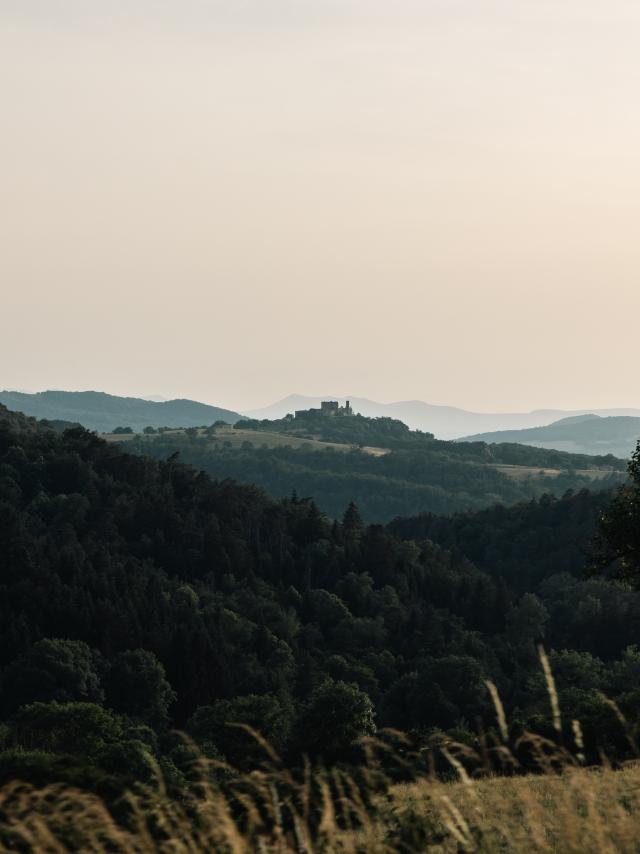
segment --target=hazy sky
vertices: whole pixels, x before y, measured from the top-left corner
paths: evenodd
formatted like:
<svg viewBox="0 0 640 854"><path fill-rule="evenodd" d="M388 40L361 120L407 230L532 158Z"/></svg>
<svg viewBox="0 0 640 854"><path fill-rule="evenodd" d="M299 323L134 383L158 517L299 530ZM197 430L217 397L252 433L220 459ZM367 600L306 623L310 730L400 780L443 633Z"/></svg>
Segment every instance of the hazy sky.
<svg viewBox="0 0 640 854"><path fill-rule="evenodd" d="M118 393L192 397L241 409L262 405L291 392L359 394L382 400L417 398L481 410L640 405L640 2L610 0L0 0L0 280L1 284L0 387L98 389Z"/></svg>

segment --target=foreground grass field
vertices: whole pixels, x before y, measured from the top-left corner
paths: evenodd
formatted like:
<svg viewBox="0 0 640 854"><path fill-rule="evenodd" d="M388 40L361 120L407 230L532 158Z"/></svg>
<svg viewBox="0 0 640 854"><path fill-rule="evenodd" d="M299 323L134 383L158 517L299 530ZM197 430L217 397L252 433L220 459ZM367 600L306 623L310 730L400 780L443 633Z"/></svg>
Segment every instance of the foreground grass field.
<svg viewBox="0 0 640 854"><path fill-rule="evenodd" d="M295 785L283 775L255 774L238 783L235 802L212 785L201 785L198 796L187 802L173 801L160 792L128 797L130 819L126 824L118 822L99 799L84 792L56 787L39 790L17 783L0 790L0 851L5 852L146 852L294 852L439 852L443 854L517 852L521 854L603 854L640 851L640 768L634 766L615 771L605 767L597 770L575 769L553 774L445 783L427 779L395 788L372 803L352 779L329 774L307 776L306 781Z"/></svg>
<svg viewBox="0 0 640 854"><path fill-rule="evenodd" d="M605 768L596 770L574 769L558 775L534 775L522 777L502 777L447 785L424 781L396 789L393 794L393 806L405 845L390 850L456 852L465 851L492 854L499 852L534 852L560 854L593 854L640 851L640 767L631 767L616 771Z"/></svg>

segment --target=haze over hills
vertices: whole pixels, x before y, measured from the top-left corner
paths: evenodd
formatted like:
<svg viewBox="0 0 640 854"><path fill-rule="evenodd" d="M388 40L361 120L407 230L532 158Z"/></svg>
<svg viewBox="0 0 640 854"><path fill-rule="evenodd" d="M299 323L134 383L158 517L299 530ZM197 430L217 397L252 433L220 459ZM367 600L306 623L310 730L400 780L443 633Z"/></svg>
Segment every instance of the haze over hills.
<svg viewBox="0 0 640 854"><path fill-rule="evenodd" d="M0 391L0 402L10 410L42 419L77 422L86 428L100 432L109 432L119 426L130 427L135 431L140 431L147 426L191 427L211 424L218 420L233 423L239 419L239 414L229 410L189 400L152 401L138 398L113 396L102 392L90 391L76 392L49 390L33 394L9 391Z"/></svg>
<svg viewBox="0 0 640 854"><path fill-rule="evenodd" d="M521 413L479 413L456 407L436 405L418 400L383 403L355 396L347 396L354 410L368 417L391 417L402 421L411 428L432 432L439 439L459 439L473 433L504 430L516 430L548 425L562 418L595 414L605 417L640 417L640 409L573 410L544 409ZM320 401L344 399L344 396L315 397L293 394L269 406L242 413L252 418L275 420L297 410L320 406ZM506 438L499 441L511 441Z"/></svg>
<svg viewBox="0 0 640 854"><path fill-rule="evenodd" d="M384 403L352 395L349 399L355 412L371 418L389 417L399 420L412 429L430 432L440 439L480 440L490 442L514 442L590 454L613 453L627 457L634 445L625 432L627 428L621 423L604 429L605 433L596 438L596 428L592 428L594 445L587 437L574 439L566 431L558 436L537 435L524 435L518 431L569 423L567 419L597 418L640 419L640 409L575 410L542 409L523 413L479 413L457 407L436 405L418 400ZM116 426L130 427L137 433L147 426L187 427L209 425L219 420L234 424L242 416L233 410L188 399L170 400L156 394L144 398L116 396L96 391L77 392L53 390L33 392L0 391L0 401L11 410L44 419L77 422L88 428L100 432L111 432ZM249 418L276 420L297 410L318 407L323 400L346 398L334 395L316 397L293 394L267 407L242 412ZM613 430L610 449L607 430ZM502 431L516 432L517 436L505 435Z"/></svg>
<svg viewBox="0 0 640 854"><path fill-rule="evenodd" d="M623 458L629 457L633 451L640 436L640 418L624 416L612 417L600 417L593 413L585 416L565 418L546 426L519 430L487 432L465 437L460 441L495 443L515 443L542 448L593 455L602 455L611 454Z"/></svg>

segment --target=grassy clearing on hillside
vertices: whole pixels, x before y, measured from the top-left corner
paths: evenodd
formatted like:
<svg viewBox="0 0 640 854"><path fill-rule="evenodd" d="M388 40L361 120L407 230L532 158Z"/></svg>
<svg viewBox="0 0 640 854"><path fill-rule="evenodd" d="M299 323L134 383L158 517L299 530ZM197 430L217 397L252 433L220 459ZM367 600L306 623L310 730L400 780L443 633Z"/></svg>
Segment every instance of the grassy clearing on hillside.
<svg viewBox="0 0 640 854"><path fill-rule="evenodd" d="M502 464L495 464L492 467L499 472L515 480L521 480L531 477L548 477L555 478L567 473L561 469ZM590 479L594 481L605 479L613 473L613 469L593 468L595 469L584 469L576 470L576 474Z"/></svg>
<svg viewBox="0 0 640 854"><path fill-rule="evenodd" d="M240 448L246 441L257 448L265 447L270 449L290 447L295 449L305 447L311 450L323 451L328 450L345 453L358 449L357 445L325 441L311 435L304 436L278 432L259 431L228 427L218 429L214 437L209 440L212 445L217 442L228 443L233 447ZM105 434L101 437L111 443L127 442L135 438L142 438L146 441L154 441L158 436L171 437L179 436L185 434L184 430L177 429L165 431L161 434ZM362 453L376 457L383 456L390 453L390 449L366 446L359 449ZM204 430L198 429L198 438L205 438L206 434Z"/></svg>
<svg viewBox="0 0 640 854"><path fill-rule="evenodd" d="M248 429L238 429L232 428L222 428L216 432L216 441L228 441L234 446L240 446L245 442L249 442L255 447L279 448L288 446L294 448L308 446L313 449L321 451L329 448L341 452L348 452L354 447L348 444L322 441L311 435L306 436L292 435L280 432L257 431Z"/></svg>

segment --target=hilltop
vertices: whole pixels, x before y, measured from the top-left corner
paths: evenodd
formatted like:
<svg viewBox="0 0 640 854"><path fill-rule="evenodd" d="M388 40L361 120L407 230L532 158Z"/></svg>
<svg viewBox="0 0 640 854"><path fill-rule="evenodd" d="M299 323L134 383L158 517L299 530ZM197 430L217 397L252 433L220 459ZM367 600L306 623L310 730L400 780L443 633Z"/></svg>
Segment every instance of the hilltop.
<svg viewBox="0 0 640 854"><path fill-rule="evenodd" d="M218 478L230 478L260 486L276 499L296 493L314 498L330 516L339 517L350 500L357 503L364 518L371 522L387 522L397 516L415 515L421 512L450 513L518 502L548 493L558 495L596 483L601 489L622 483L626 476L625 463L613 457L592 457L521 446L516 444L456 443L434 439L432 434L412 430L393 418L329 417L312 412L300 418L290 417L273 421L241 420L233 427L219 425L205 430L170 431L134 436L109 436L110 441L127 441L127 450L163 460L178 452L180 459Z"/></svg>
<svg viewBox="0 0 640 854"><path fill-rule="evenodd" d="M627 458L631 455L640 436L640 417L600 417L595 414L588 414L583 416L561 419L547 426L511 431L499 431L468 436L460 440L464 442L513 443L583 454L611 454L620 458Z"/></svg>
<svg viewBox="0 0 640 854"><path fill-rule="evenodd" d="M74 392L52 390L30 393L0 390L0 402L9 409L42 419L74 422L105 434L120 426L139 432L146 427L199 427L221 421L232 424L241 419L252 421L284 421L294 411L317 407L326 399L292 395L270 406L241 415L236 411L187 399L167 400L155 395L149 398L123 397L96 391ZM561 411L556 409L537 410L526 413L478 413L455 407L435 405L417 400L385 404L354 396L350 401L355 412L371 419L402 422L412 431L428 433L445 440L453 439L507 442L520 442L547 447L535 441L528 442L519 435L519 431L591 418L640 418L640 410L628 409ZM608 453L605 444L601 449L589 445L561 446L550 444L552 448L590 454ZM614 453L627 449L627 444L615 445ZM503 431L510 432L498 436Z"/></svg>
<svg viewBox="0 0 640 854"><path fill-rule="evenodd" d="M139 432L147 426L189 427L211 424L219 420L232 424L240 418L239 414L229 410L186 399L163 401L154 401L131 397L121 397L94 391L76 392L50 390L32 394L9 391L0 391L0 402L10 410L41 419L76 422L89 429L105 433L110 432L119 426L131 428Z"/></svg>

